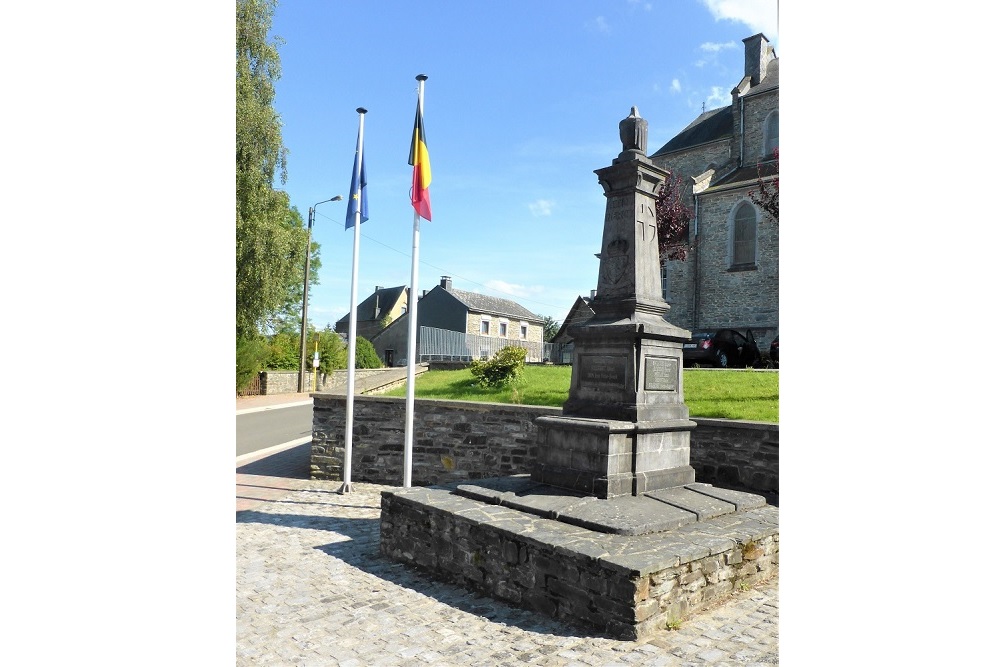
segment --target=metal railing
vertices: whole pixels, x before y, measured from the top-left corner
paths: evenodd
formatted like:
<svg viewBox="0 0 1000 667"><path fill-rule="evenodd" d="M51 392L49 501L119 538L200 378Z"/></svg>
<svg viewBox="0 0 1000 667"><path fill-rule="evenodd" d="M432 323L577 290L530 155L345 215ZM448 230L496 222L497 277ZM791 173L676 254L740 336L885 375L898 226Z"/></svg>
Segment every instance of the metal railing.
<svg viewBox="0 0 1000 667"><path fill-rule="evenodd" d="M433 361L470 361L474 359L488 359L505 347L521 347L527 349L526 362L540 362L548 358L551 344L514 339L470 334L421 326L420 331L418 358L420 362Z"/></svg>

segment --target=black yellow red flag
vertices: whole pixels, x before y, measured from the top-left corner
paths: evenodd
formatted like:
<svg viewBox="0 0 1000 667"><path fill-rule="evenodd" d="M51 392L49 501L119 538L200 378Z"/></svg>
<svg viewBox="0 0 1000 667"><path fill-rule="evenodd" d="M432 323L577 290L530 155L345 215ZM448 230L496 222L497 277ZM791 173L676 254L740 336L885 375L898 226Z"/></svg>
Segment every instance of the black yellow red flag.
<svg viewBox="0 0 1000 667"><path fill-rule="evenodd" d="M431 169L427 147L422 115L419 100L418 102L410 151L409 164L413 166L411 197L411 202L417 214L421 217L429 221L431 220L431 208L429 188L431 181Z"/></svg>

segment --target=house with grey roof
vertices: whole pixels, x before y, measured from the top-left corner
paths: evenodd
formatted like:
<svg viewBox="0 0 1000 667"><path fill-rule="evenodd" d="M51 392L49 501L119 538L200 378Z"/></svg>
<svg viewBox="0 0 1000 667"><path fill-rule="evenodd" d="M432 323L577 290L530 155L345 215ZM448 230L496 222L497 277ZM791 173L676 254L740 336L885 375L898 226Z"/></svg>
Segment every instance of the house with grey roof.
<svg viewBox="0 0 1000 667"><path fill-rule="evenodd" d="M420 331L426 328L463 335L467 352L448 356L478 358L490 355L503 346L514 345L528 348L528 361L543 361L543 344L544 320L513 300L455 289L449 276L442 276L441 283L420 297L417 307L418 327L418 353L423 361L428 355L420 338ZM384 360L392 358L392 365L400 365L406 357L409 314L404 314L370 340Z"/></svg>
<svg viewBox="0 0 1000 667"><path fill-rule="evenodd" d="M597 290L593 290L589 297L579 296L569 310L560 328L551 341L553 345L553 357L551 361L556 364L571 364L572 360L574 347L573 338L569 335L568 331L571 326L584 323L594 317L595 312L591 306L591 302Z"/></svg>
<svg viewBox="0 0 1000 667"><path fill-rule="evenodd" d="M744 39L744 78L732 89L730 105L704 112L649 157L653 163L681 178L684 201L695 214L689 226L690 251L686 259L664 261L662 272L663 298L672 306L667 316L672 324L694 331L712 331L722 328L752 331L759 345L766 347L778 332L778 225L750 199L749 193L757 188L759 178L768 183L778 179L779 84L779 60L767 38L762 33Z"/></svg>
<svg viewBox="0 0 1000 667"><path fill-rule="evenodd" d="M374 291L357 306L357 316L356 323L357 335L370 341L373 337L406 312L408 301L409 290L406 286L388 287L376 286ZM345 336L349 335L350 323L348 313L335 323L335 331Z"/></svg>

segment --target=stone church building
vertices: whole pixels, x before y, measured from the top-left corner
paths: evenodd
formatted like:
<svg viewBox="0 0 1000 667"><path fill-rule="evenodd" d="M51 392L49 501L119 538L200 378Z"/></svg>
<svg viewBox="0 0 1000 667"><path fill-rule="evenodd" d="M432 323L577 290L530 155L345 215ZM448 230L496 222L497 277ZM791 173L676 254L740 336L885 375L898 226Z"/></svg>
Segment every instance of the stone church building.
<svg viewBox="0 0 1000 667"><path fill-rule="evenodd" d="M704 112L650 157L653 163L681 177L685 202L694 213L688 232L692 248L685 260L665 261L662 273L664 299L672 306L667 316L671 323L694 332L731 328L744 332L750 329L763 353L778 331L778 225L750 200L749 192L757 188L758 174L767 182L778 178L778 165L773 153L778 147L779 112L778 59L764 34L758 34L743 40L745 47L745 76L732 91L732 105Z"/></svg>

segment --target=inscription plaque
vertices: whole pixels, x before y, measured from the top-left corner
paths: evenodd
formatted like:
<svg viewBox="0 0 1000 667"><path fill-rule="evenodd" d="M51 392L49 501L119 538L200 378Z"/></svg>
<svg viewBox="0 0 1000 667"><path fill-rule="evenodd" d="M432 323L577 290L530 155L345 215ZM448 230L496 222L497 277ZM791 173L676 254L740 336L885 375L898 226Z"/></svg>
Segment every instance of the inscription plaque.
<svg viewBox="0 0 1000 667"><path fill-rule="evenodd" d="M582 355L580 360L581 366L580 379L583 386L598 388L621 389L626 386L626 371L628 367L628 358L624 355L589 355Z"/></svg>
<svg viewBox="0 0 1000 667"><path fill-rule="evenodd" d="M648 391L677 391L678 359L671 357L650 357L646 359L644 388Z"/></svg>

